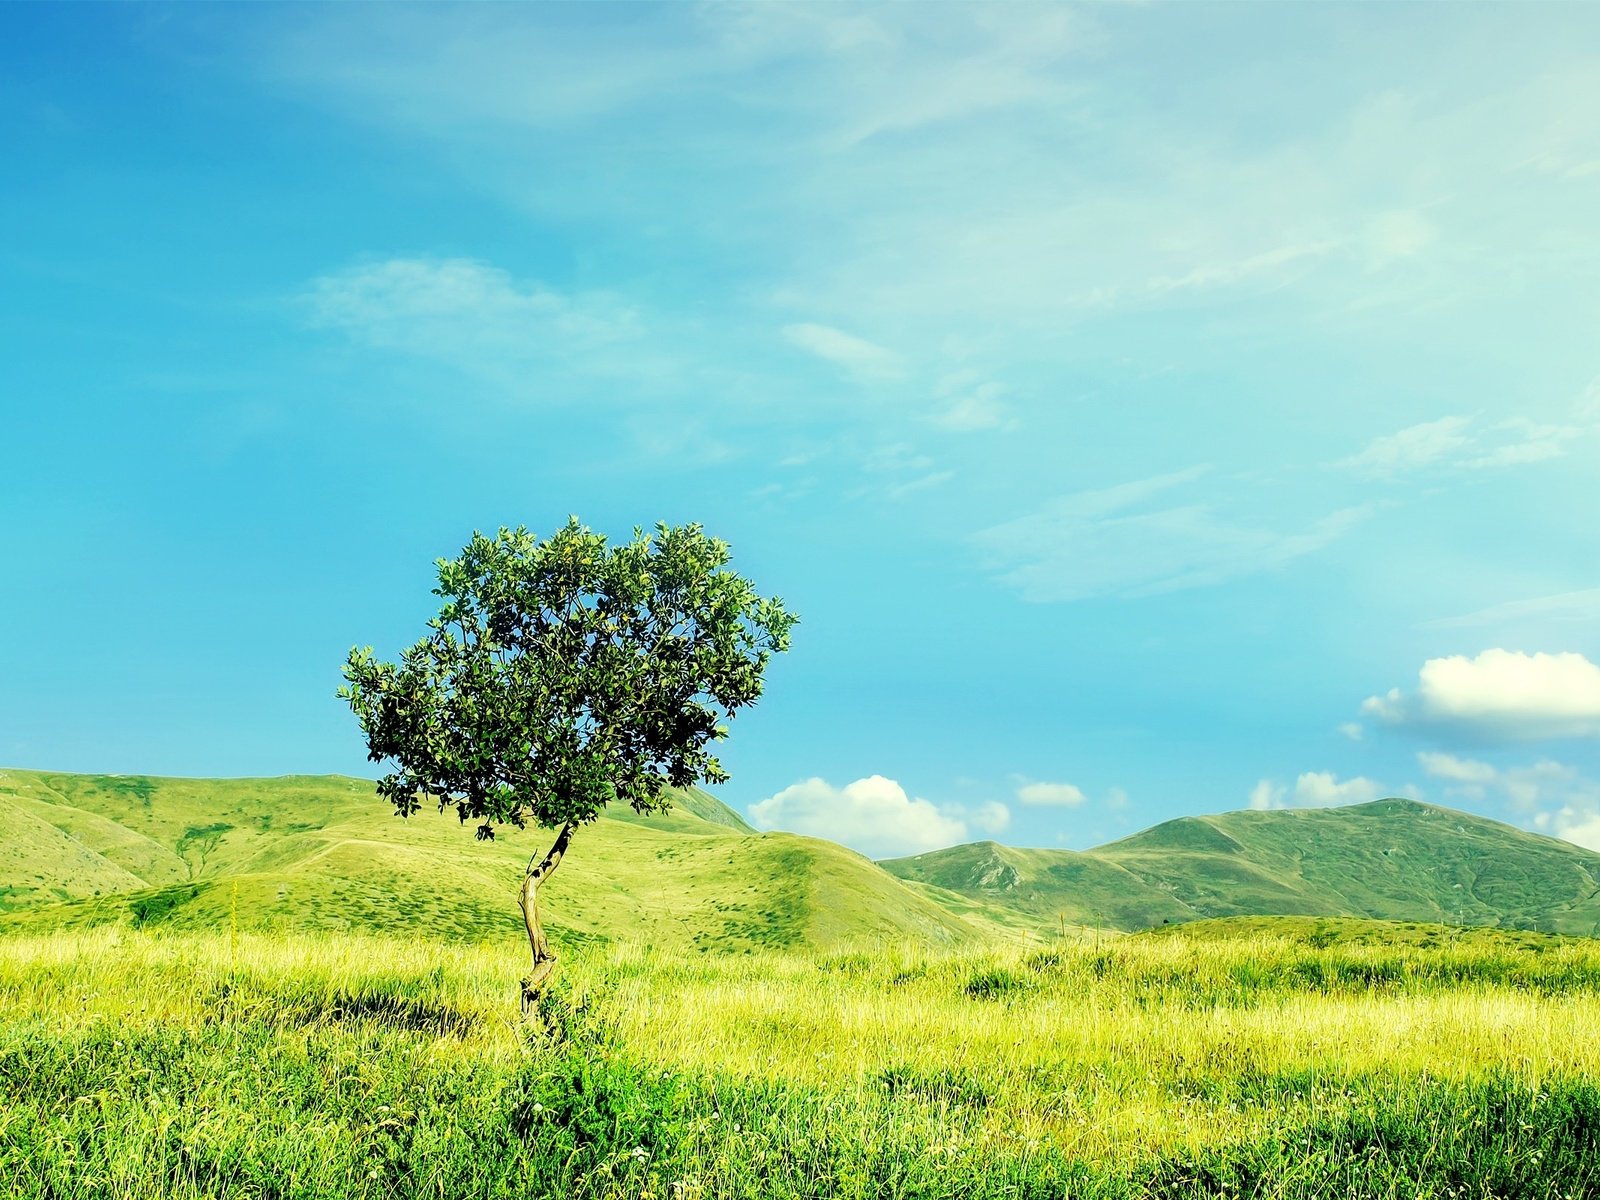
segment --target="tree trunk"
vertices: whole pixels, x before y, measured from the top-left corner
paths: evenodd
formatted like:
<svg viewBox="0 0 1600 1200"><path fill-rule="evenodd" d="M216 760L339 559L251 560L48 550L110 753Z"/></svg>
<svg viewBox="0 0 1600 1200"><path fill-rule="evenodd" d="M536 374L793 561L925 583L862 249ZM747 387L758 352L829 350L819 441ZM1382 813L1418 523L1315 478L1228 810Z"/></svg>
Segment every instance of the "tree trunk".
<svg viewBox="0 0 1600 1200"><path fill-rule="evenodd" d="M557 957L551 950L538 918L537 901L539 887L557 867L567 848L577 823L568 822L559 832L549 852L537 864L530 859L519 893L519 904L523 914L532 957L530 973L522 979L521 1011L525 1018L530 1017L553 971Z"/></svg>

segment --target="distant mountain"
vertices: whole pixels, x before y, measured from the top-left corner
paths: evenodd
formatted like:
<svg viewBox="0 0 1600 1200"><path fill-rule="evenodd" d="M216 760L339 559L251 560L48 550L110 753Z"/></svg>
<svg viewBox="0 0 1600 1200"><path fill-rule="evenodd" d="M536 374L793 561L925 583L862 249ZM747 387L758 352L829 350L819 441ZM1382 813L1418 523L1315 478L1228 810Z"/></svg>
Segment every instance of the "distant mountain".
<svg viewBox="0 0 1600 1200"><path fill-rule="evenodd" d="M369 781L343 777L202 780L65 774L0 770L0 932L117 923L175 928L358 929L471 939L522 936L515 892L525 861L548 847L549 831L505 829L492 843L476 843L471 827L426 809L408 820L397 818ZM673 813L643 818L625 809L580 830L563 865L540 895L556 941L639 940L661 945L732 949L822 946L883 937L950 945L994 935L994 926L960 916L920 894L860 855L832 843L785 834L758 835L725 805L701 790L676 793Z"/></svg>
<svg viewBox="0 0 1600 1200"><path fill-rule="evenodd" d="M831 946L886 939L944 946L1005 937L1045 937L1064 927L1130 931L1211 918L1254 916L1358 917L1600 934L1600 854L1452 810L1397 799L1344 808L1183 817L1089 852L1013 848L986 841L878 864L831 842L785 834L759 834L708 792L677 792L672 813L644 818L624 809L580 830L561 869L542 893L553 938L570 944L601 939L732 950ZM115 923L175 928L360 929L466 939L521 936L514 892L527 857L546 850L550 832L506 830L492 843L476 843L470 828L430 810L401 821L366 780L341 777L197 780L0 770L0 932Z"/></svg>
<svg viewBox="0 0 1600 1200"><path fill-rule="evenodd" d="M1251 811L1177 819L1091 851L1025 850L984 842L888 861L881 865L954 912L983 913L1042 932L1059 923L1131 930L1207 918L1255 915L1317 915L1489 925L1587 935L1600 934L1600 854L1455 810L1401 799L1388 799L1355 806L1297 811Z"/></svg>

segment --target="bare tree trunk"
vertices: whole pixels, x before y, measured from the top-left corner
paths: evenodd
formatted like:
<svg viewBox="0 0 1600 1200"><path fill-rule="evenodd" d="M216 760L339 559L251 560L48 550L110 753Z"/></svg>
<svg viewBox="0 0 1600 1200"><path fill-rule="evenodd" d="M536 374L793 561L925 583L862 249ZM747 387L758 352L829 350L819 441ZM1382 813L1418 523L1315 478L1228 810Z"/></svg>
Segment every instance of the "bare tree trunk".
<svg viewBox="0 0 1600 1200"><path fill-rule="evenodd" d="M537 865L530 859L519 893L519 902L524 918L532 956L531 971L522 980L521 1010L525 1018L530 1016L555 967L556 956L551 950L538 918L537 901L538 888L558 866L577 824L569 821L559 832L550 850Z"/></svg>

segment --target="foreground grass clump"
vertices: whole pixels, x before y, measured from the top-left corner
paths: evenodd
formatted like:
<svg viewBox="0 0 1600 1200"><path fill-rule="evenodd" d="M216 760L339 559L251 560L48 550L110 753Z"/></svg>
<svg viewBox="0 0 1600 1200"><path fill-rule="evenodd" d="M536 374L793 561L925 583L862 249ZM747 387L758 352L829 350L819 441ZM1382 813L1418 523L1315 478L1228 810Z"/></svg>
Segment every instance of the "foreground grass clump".
<svg viewBox="0 0 1600 1200"><path fill-rule="evenodd" d="M98 934L0 940L0 1196L15 1197L936 1197L1583 1197L1600 1195L1600 943L1459 934L1434 947L1325 937L1147 938L945 957L891 948L816 956L676 956L623 947L568 956L565 989L546 998L537 1035L524 1034L512 1017L520 962L513 948L477 948L333 937L298 940Z"/></svg>

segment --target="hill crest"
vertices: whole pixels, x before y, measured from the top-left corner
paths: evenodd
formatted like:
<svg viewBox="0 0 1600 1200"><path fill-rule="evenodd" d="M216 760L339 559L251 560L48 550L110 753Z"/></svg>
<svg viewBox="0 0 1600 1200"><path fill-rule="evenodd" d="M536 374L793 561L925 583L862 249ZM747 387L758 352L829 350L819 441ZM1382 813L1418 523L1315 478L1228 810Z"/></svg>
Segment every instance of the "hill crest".
<svg viewBox="0 0 1600 1200"><path fill-rule="evenodd" d="M1475 815L1398 796L1355 805L1321 809L1253 810L1177 818L1088 851L1002 848L1017 875L1002 892L987 886L971 870L975 855L988 855L990 843L976 843L884 862L885 869L915 884L1007 906L1034 919L1036 929L1059 923L1093 924L1131 930L1202 919L1260 915L1348 917L1493 925L1600 936L1600 853Z"/></svg>

